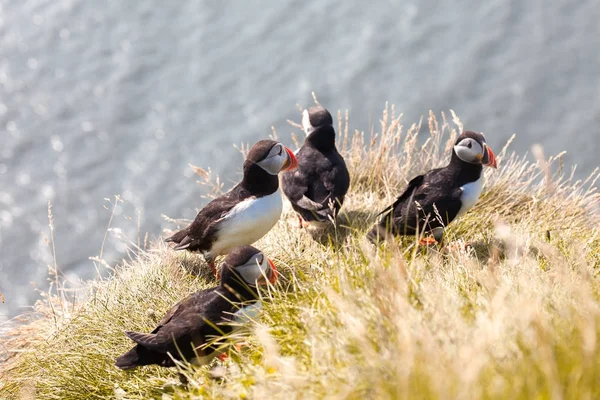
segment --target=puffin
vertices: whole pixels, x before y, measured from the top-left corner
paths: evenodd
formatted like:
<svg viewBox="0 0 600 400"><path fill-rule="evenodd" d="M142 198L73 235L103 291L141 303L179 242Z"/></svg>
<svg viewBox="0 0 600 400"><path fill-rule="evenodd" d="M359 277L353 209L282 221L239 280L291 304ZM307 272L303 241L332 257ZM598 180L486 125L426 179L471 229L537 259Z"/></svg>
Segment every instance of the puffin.
<svg viewBox="0 0 600 400"><path fill-rule="evenodd" d="M337 150L335 143L336 134L334 129L332 116L327 109L319 105L304 110L302 114L302 126L307 136L302 146L295 154L298 161L298 168L292 171L286 171L281 176L281 184L283 193L287 197L298 217L300 226L312 224L317 227L326 225L336 216L344 201L345 196L350 186L350 176L344 160Z"/></svg>
<svg viewBox="0 0 600 400"><path fill-rule="evenodd" d="M136 344L132 349L116 358L115 367L126 370L146 365L158 365L164 367L175 367L175 360L184 360L197 365L205 365L222 352L215 340L233 331L238 327L258 315L262 305L259 299L258 286L276 283L278 273L274 263L259 250L251 246L240 246L232 250L227 256L222 264L220 285L194 293L185 298L170 309L151 333L143 333L128 331L124 333Z"/></svg>
<svg viewBox="0 0 600 400"><path fill-rule="evenodd" d="M195 219L190 225L169 237L164 241L175 243L174 250L185 250L202 253L212 271L216 276L215 258L220 255L224 255L237 246L249 245L257 241L269 232L279 219L282 211L282 199L279 189L278 174L282 171L295 169L298 164L296 157L290 149L278 142L270 140L261 140L251 148L243 164L243 179L227 193L213 200L200 210Z"/></svg>
<svg viewBox="0 0 600 400"><path fill-rule="evenodd" d="M444 228L455 219L463 215L475 205L482 191L483 185L483 166L497 168L497 163L493 150L487 145L483 134L465 130L457 139L453 147L450 162L446 167L433 169L412 179L403 193L396 199L394 203L382 211L378 216L379 220L367 235L372 242L377 243L383 239L390 233L396 236L401 235L432 234L423 238L420 244L434 244L442 240Z"/></svg>

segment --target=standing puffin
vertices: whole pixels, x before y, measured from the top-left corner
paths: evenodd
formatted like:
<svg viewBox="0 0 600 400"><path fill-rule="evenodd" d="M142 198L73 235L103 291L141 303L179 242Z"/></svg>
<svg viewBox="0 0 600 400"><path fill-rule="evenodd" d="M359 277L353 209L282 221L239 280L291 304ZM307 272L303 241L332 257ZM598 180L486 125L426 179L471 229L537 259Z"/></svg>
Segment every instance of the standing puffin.
<svg viewBox="0 0 600 400"><path fill-rule="evenodd" d="M125 370L141 366L154 364L165 367L175 367L174 360L185 360L201 365L206 364L219 354L219 344L207 345L215 338L221 337L229 333L234 329L233 323L245 323L261 308L261 303L258 299L257 285L266 285L266 280L275 283L278 273L273 263L262 252L251 246L244 246L233 249L222 263L221 282L219 286L194 293L181 301L169 310L151 333L125 332L128 337L136 343L135 347L117 358L115 365L119 368Z"/></svg>
<svg viewBox="0 0 600 400"><path fill-rule="evenodd" d="M320 224L328 222L335 216L341 207L350 184L350 177L344 159L338 152L335 145L335 133L332 116L325 108L319 105L304 110L302 116L302 125L307 137L303 145L296 153L298 161L298 168L293 171L289 171L282 174L282 189L298 216L301 228L304 222Z"/></svg>
<svg viewBox="0 0 600 400"><path fill-rule="evenodd" d="M462 215L475 205L482 191L483 185L483 165L497 168L495 156L492 150L487 146L484 136L480 133L466 131L460 135L454 145L450 162L447 166L431 170L423 175L419 175L410 181L406 190L398 197L394 203L379 214L383 216L380 220L367 235L371 241L376 242L385 237L389 231L394 235L412 235L424 233L432 233L434 241L429 238L423 240L424 244L442 240L444 228L456 218Z"/></svg>
<svg viewBox="0 0 600 400"><path fill-rule="evenodd" d="M213 200L200 210L195 219L190 225L165 240L175 243L174 249L202 252L212 271L215 272L214 261L217 256L226 254L235 247L254 243L268 233L280 217L282 210L282 200L279 190L278 172L297 168L297 161L292 151L280 143L270 140L261 140L251 148L243 165L243 180L225 194Z"/></svg>

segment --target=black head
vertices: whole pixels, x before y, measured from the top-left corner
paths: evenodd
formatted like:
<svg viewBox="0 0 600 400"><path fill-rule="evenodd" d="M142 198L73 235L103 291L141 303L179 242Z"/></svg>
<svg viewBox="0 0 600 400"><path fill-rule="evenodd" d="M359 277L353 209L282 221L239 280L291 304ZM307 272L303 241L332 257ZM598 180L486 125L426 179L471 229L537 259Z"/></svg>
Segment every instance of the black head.
<svg viewBox="0 0 600 400"><path fill-rule="evenodd" d="M277 175L279 172L292 169L297 167L297 161L292 151L279 142L268 140L260 140L249 151L244 164L244 169L256 164L271 175Z"/></svg>
<svg viewBox="0 0 600 400"><path fill-rule="evenodd" d="M305 145L317 149L323 153L335 150L335 131L333 127L333 120L331 114L323 107L319 105L305 110L304 109L302 117L302 125L307 137L305 141Z"/></svg>
<svg viewBox="0 0 600 400"><path fill-rule="evenodd" d="M257 297L257 286L262 285L266 285L268 281L275 284L278 274L275 265L259 250L251 246L240 246L232 250L225 259L222 265L221 276L221 285L235 292L246 301Z"/></svg>
<svg viewBox="0 0 600 400"><path fill-rule="evenodd" d="M483 134L470 131L465 131L456 140L453 150L453 158L455 156L462 161L467 163L490 166L494 168L497 167L494 153L487 145Z"/></svg>
<svg viewBox="0 0 600 400"><path fill-rule="evenodd" d="M331 126L333 125L333 120L331 115L327 109L320 105L318 105L304 110L302 116L302 125L304 130L307 135L309 135L314 131L322 127Z"/></svg>

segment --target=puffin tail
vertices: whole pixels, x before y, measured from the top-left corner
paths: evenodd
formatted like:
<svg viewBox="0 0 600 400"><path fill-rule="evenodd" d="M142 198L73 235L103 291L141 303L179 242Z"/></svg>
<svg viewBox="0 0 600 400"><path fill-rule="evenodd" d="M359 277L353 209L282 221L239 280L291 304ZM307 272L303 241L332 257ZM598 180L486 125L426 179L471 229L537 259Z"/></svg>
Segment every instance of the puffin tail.
<svg viewBox="0 0 600 400"><path fill-rule="evenodd" d="M131 339L137 343L132 349L116 358L115 366L123 370L132 369L140 366L154 364L165 366L170 366L170 358L164 353L154 351L147 347L155 344L156 338L156 334L148 334L126 331L125 334Z"/></svg>
<svg viewBox="0 0 600 400"><path fill-rule="evenodd" d="M377 244L382 243L385 239L387 235L387 233L384 227L383 227L379 224L375 224L371 230L367 233L367 237L373 244Z"/></svg>
<svg viewBox="0 0 600 400"><path fill-rule="evenodd" d="M396 233L394 228L393 217L393 206L387 208L382 211L376 216L377 220L373 227L366 236L374 244L378 244L382 243L388 239L392 235Z"/></svg>
<svg viewBox="0 0 600 400"><path fill-rule="evenodd" d="M115 364L115 366L123 370L132 369L145 364L141 363L140 356L138 349L139 346L136 346L130 350L117 358Z"/></svg>
<svg viewBox="0 0 600 400"><path fill-rule="evenodd" d="M127 352L116 358L115 366L123 370L127 370L136 368L142 366L156 364L165 367L170 367L174 365L168 354L150 350L139 344Z"/></svg>
<svg viewBox="0 0 600 400"><path fill-rule="evenodd" d="M165 242L170 243L172 242L178 244L173 248L176 250L182 250L188 248L190 245L192 240L188 235L188 228L180 230L171 236L165 239Z"/></svg>
<svg viewBox="0 0 600 400"><path fill-rule="evenodd" d="M165 239L165 242L172 242L177 243L181 242L186 235L187 237L187 231L186 229L182 229L171 236Z"/></svg>

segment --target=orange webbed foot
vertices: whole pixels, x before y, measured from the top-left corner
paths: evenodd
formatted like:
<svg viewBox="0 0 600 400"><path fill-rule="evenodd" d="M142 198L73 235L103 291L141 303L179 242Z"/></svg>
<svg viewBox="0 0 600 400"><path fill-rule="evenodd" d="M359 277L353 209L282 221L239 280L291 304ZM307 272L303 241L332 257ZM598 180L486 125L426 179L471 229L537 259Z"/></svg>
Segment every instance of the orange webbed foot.
<svg viewBox="0 0 600 400"><path fill-rule="evenodd" d="M218 279L220 279L220 274L217 270L214 262L208 262L208 265L210 269L214 276Z"/></svg>
<svg viewBox="0 0 600 400"><path fill-rule="evenodd" d="M423 237L419 240L419 244L422 246L428 246L437 245L438 243L438 241L433 237Z"/></svg>
<svg viewBox="0 0 600 400"><path fill-rule="evenodd" d="M309 222L304 220L302 217L298 216L299 225L298 226L299 229L306 228L308 228L310 224Z"/></svg>

